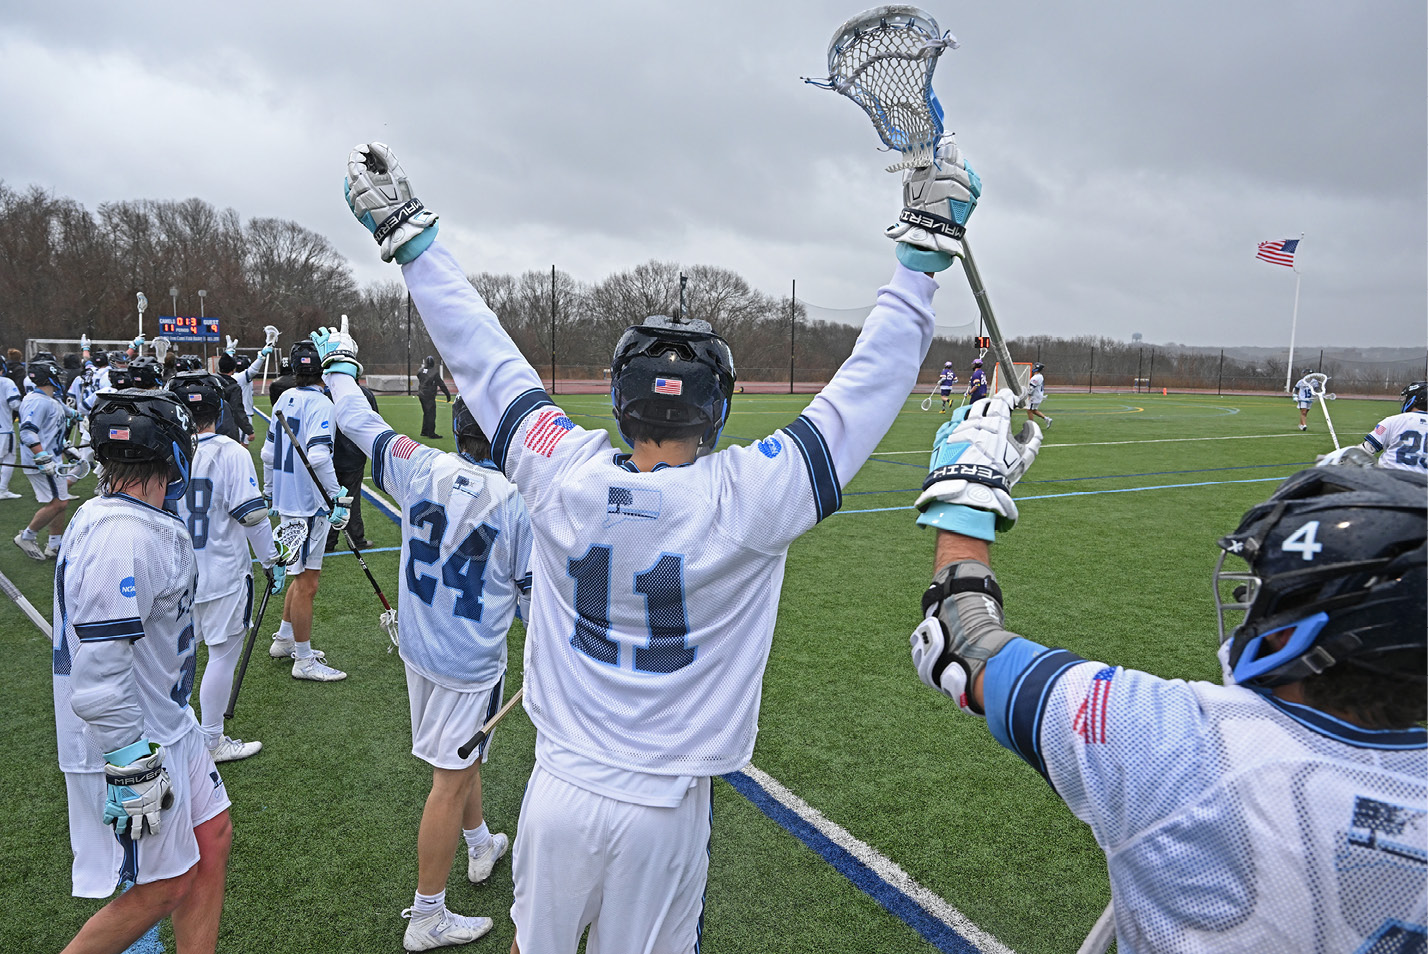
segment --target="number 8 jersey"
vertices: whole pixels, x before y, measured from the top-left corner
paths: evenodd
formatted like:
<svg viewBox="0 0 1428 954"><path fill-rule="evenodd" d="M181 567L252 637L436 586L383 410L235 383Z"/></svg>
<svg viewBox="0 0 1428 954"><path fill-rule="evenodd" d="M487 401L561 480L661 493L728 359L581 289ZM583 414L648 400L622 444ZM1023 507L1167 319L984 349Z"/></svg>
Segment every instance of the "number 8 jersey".
<svg viewBox="0 0 1428 954"><path fill-rule="evenodd" d="M244 586L251 574L250 543L265 564L271 564L276 557L270 526L266 518L267 505L258 487L256 469L249 451L237 442L223 435L206 433L200 435L184 496L177 501L176 511L189 529L198 566L197 602L206 602L228 596ZM250 530L240 522L262 511L265 517Z"/></svg>

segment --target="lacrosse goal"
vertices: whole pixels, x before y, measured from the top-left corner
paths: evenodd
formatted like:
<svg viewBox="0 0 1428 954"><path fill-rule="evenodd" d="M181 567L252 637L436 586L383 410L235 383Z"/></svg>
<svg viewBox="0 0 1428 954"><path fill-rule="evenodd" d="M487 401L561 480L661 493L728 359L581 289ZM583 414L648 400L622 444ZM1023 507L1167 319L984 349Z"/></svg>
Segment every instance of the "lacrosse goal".
<svg viewBox="0 0 1428 954"><path fill-rule="evenodd" d="M1015 370L1017 385L1015 389L1019 393L1024 395L1029 388L1029 381L1032 374L1032 362L1012 362ZM1001 390L1010 386L1006 381L1000 363L994 361L989 394L994 395Z"/></svg>

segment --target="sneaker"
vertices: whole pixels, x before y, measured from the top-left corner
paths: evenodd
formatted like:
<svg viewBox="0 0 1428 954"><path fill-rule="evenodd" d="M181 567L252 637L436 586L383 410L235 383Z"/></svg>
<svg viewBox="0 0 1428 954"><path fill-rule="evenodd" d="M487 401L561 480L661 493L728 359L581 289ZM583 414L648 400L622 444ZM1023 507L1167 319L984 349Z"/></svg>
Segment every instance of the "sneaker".
<svg viewBox="0 0 1428 954"><path fill-rule="evenodd" d="M13 539L15 544L28 556L37 561L44 561L46 557L44 552L39 545L37 539L25 539L21 534L17 534Z"/></svg>
<svg viewBox="0 0 1428 954"><path fill-rule="evenodd" d="M214 762L218 763L246 759L261 750L263 744L258 741L246 742L240 739L233 739L224 734L217 743L209 746L208 751Z"/></svg>
<svg viewBox="0 0 1428 954"><path fill-rule="evenodd" d="M15 499L19 499L21 495L12 491L7 488L7 489L0 490L0 500Z"/></svg>
<svg viewBox="0 0 1428 954"><path fill-rule="evenodd" d="M294 679L300 679L323 682L330 682L343 680L348 676L345 672L326 665L321 658L315 654L307 659L295 659L293 664L292 675Z"/></svg>
<svg viewBox="0 0 1428 954"><path fill-rule="evenodd" d="M1302 432L1307 430L1307 425L1302 424L1298 426L1298 430Z"/></svg>
<svg viewBox="0 0 1428 954"><path fill-rule="evenodd" d="M402 917L410 919L402 941L405 950L415 952L446 946L462 945L475 941L491 930L494 922L489 917L468 917L455 914L444 907L432 914L416 914L413 908L404 909Z"/></svg>
<svg viewBox="0 0 1428 954"><path fill-rule="evenodd" d="M1047 429L1052 425L1053 420L1054 419L1048 416L1045 420L1044 428Z"/></svg>
<svg viewBox="0 0 1428 954"><path fill-rule="evenodd" d="M284 659L297 659L294 639L283 639L274 633L269 652L271 658ZM314 649L311 654L319 660L325 659L325 653L320 650Z"/></svg>
<svg viewBox="0 0 1428 954"><path fill-rule="evenodd" d="M503 833L493 833L490 841L479 854L468 849L468 880L474 883L480 883L489 878L497 862L506 852L509 846L508 836Z"/></svg>
<svg viewBox="0 0 1428 954"><path fill-rule="evenodd" d="M43 551L44 557L48 559L52 559L57 557L60 551L60 547L52 543L48 543Z"/></svg>

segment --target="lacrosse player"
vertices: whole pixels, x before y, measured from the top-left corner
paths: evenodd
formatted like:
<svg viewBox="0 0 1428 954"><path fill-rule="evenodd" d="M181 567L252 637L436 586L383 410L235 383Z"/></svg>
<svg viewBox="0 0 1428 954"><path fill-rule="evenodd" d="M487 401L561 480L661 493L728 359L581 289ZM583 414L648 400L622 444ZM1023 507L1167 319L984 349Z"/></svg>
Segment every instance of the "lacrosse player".
<svg viewBox="0 0 1428 954"><path fill-rule="evenodd" d="M1379 466L1414 471L1428 475L1428 381L1415 381L1404 387L1401 393L1403 400L1401 413L1389 416L1380 422L1361 444L1363 450L1378 456Z"/></svg>
<svg viewBox="0 0 1428 954"><path fill-rule="evenodd" d="M340 528L346 525L347 508L340 503L347 493L336 481L332 460L333 440L333 404L322 388L321 366L317 348L307 339L296 342L289 353L295 382L273 405L274 416L261 452L264 470L264 494L282 524L302 523L307 537L288 573L292 578L285 597L280 629L275 633L269 650L271 658L294 658L292 678L323 682L344 680L347 673L325 664L325 654L311 648L313 605L318 587L329 525ZM336 507L329 514L322 496L275 416L281 411L296 438L303 442L309 460Z"/></svg>
<svg viewBox="0 0 1428 954"><path fill-rule="evenodd" d="M0 355L0 499L18 499L21 495L9 489L18 450L15 427L20 411L22 396L19 388L9 374L8 362Z"/></svg>
<svg viewBox="0 0 1428 954"><path fill-rule="evenodd" d="M983 399L987 396L988 388L988 381L983 368L983 359L979 357L973 360L973 370L969 378L967 395L972 402Z"/></svg>
<svg viewBox="0 0 1428 954"><path fill-rule="evenodd" d="M399 648L406 670L413 736L412 754L432 766L433 782L422 816L417 842L418 883L403 942L408 951L473 942L492 928L491 918L456 915L445 907L446 886L459 833L467 842L467 878L475 884L486 880L510 843L505 833L491 834L483 816L480 766L488 751L490 736L465 760L456 751L501 707L506 669L506 637L519 600L523 618L529 618L531 528L524 501L491 460L490 443L460 397L454 402L452 427L459 451L446 453L397 434L370 406L369 393L356 382L362 371L355 342L344 330L326 329L312 335L321 353L340 431L372 460L374 483L398 502L402 513L402 578Z"/></svg>
<svg viewBox="0 0 1428 954"><path fill-rule="evenodd" d="M245 396L242 383L235 376L237 365L236 359L225 352L219 356L217 361L219 380L223 388L223 394L226 406L219 425L221 433L245 446L252 441L254 434L249 415L245 408Z"/></svg>
<svg viewBox="0 0 1428 954"><path fill-rule="evenodd" d="M1018 518L1008 491L1035 458L1042 436L1031 421L1011 436L1012 392L1004 391L939 429L917 522L938 527L935 577L923 597L924 620L912 635L912 658L921 680L985 719L993 737L1039 772L1093 832L1108 858L1118 950L1202 952L1288 951L1399 951L1420 949L1428 915L1428 734L1424 731L1428 604L1428 480L1418 474L1350 466L1315 467L1292 476L1218 542L1222 552L1214 573L1225 685L1167 679L1083 659L1004 630L1001 591L989 565L989 542ZM1246 572L1226 569L1225 560L1248 562Z"/></svg>
<svg viewBox="0 0 1428 954"><path fill-rule="evenodd" d="M190 415L170 394L127 391L104 395L93 414L95 453L104 464L103 493L79 507L55 573L53 674L59 762L65 773L73 855L72 890L76 896L105 898L123 881L134 885L91 917L65 951L121 952L163 918L170 915L179 952L213 952L216 944L231 836L227 790L209 755L190 704L196 657L192 611L195 588L195 554L183 522L162 508L167 498L182 493L194 452L195 433Z"/></svg>
<svg viewBox="0 0 1428 954"><path fill-rule="evenodd" d="M69 480L61 471L66 434L70 421L77 418L79 412L62 402L62 374L54 362L31 360L27 366L28 374L35 387L21 400L19 435L22 465L29 465L26 473L40 507L26 527L14 537L14 542L27 556L40 561L57 556L62 544L68 501L72 499ZM41 549L38 542L38 531L49 530L46 548Z"/></svg>
<svg viewBox="0 0 1428 954"><path fill-rule="evenodd" d="M536 764L524 797L513 857L517 943L525 954L572 953L587 925L589 949L696 951L708 870L711 777L746 766L753 750L762 682L789 544L841 505L841 490L871 453L912 391L933 333L933 272L948 267L962 246L945 235L897 226L890 231L900 261L847 361L798 419L754 444L713 452L737 385L729 346L706 322L653 316L624 332L613 350L611 393L618 429L634 453L619 451L605 430L581 428L556 405L437 234L436 217L412 196L406 176L385 144L359 145L348 160L348 198L355 215L380 239L383 260L397 260L430 334L481 429L491 436L492 461L516 483L529 508L534 537L532 618L526 643L525 706L537 729ZM920 181L921 205L903 193L907 208L965 222L975 199L970 177L949 136L942 144L935 182Z"/></svg>
<svg viewBox="0 0 1428 954"><path fill-rule="evenodd" d="M224 732L224 712L232 690L235 671L249 624L253 593L250 550L273 575L272 593L280 593L287 573L283 561L292 554L280 554L273 540L267 505L260 490L251 455L236 441L217 432L219 418L233 410L224 397L225 388L218 376L200 372L182 372L171 381L169 389L194 418L199 437L185 494L177 500L175 510L188 527L197 561L198 576L193 613L197 635L208 648L208 660L199 690L202 729L211 758L217 763L245 759L261 750L262 742L229 738Z"/></svg>
<svg viewBox="0 0 1428 954"><path fill-rule="evenodd" d="M1314 373L1312 368L1305 368L1301 377L1295 384L1293 388L1293 396L1299 412L1299 422L1298 429L1302 431L1307 431L1307 420L1308 412L1314 401L1317 392L1314 383L1308 376Z"/></svg>
<svg viewBox="0 0 1428 954"><path fill-rule="evenodd" d="M1044 385L1044 364L1038 362L1033 365L1032 372L1028 382L1028 389L1026 397L1027 411L1027 420L1031 421L1031 417L1041 417L1044 422L1044 427L1049 428L1053 420L1038 409L1045 398Z"/></svg>
<svg viewBox="0 0 1428 954"><path fill-rule="evenodd" d="M938 388L941 400L941 407L938 414L946 412L949 406L953 385L959 380L953 368L952 362L948 361L944 365L938 381Z"/></svg>

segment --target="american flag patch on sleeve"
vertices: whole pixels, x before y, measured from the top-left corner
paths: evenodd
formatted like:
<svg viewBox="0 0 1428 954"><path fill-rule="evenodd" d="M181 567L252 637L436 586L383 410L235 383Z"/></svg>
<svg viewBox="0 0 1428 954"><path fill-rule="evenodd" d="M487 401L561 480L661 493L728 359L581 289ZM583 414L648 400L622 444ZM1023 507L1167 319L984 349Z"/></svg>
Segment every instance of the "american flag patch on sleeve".
<svg viewBox="0 0 1428 954"><path fill-rule="evenodd" d="M1116 670L1112 667L1105 667L1096 673L1078 709L1073 722L1073 729L1087 744L1106 743L1107 708L1110 688Z"/></svg>
<svg viewBox="0 0 1428 954"><path fill-rule="evenodd" d="M653 392L660 394L673 395L677 396L682 394L682 380L677 378L672 378L656 377L653 386Z"/></svg>
<svg viewBox="0 0 1428 954"><path fill-rule="evenodd" d="M537 419L527 432L523 445L530 450L545 457L550 457L559 441L576 425L557 408L547 408L538 415Z"/></svg>
<svg viewBox="0 0 1428 954"><path fill-rule="evenodd" d="M393 457L409 460L414 452L422 446L424 446L406 436L400 436L394 444L391 452Z"/></svg>

